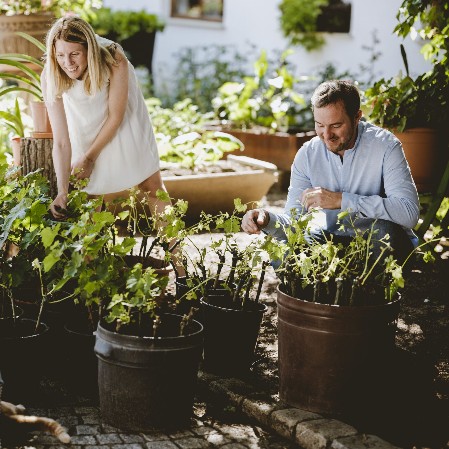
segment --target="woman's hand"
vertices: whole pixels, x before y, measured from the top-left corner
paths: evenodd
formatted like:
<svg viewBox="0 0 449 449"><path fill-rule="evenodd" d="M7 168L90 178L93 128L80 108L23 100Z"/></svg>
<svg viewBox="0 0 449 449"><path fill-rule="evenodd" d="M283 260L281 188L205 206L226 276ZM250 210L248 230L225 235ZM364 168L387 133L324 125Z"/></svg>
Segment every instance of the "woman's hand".
<svg viewBox="0 0 449 449"><path fill-rule="evenodd" d="M65 193L61 193L60 195L59 193L50 206L50 210L55 219L62 219L66 217L67 211L66 206L67 208L67 194Z"/></svg>
<svg viewBox="0 0 449 449"><path fill-rule="evenodd" d="M78 159L72 166L71 174L75 176L78 179L82 179L89 178L92 172L94 165L94 161L86 156L84 155Z"/></svg>

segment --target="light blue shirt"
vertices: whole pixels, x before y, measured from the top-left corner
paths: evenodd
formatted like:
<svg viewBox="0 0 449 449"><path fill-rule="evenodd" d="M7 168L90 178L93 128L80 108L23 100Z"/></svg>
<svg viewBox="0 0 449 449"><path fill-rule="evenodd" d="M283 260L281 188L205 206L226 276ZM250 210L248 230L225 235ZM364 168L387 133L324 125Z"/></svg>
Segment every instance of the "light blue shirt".
<svg viewBox="0 0 449 449"><path fill-rule="evenodd" d="M270 222L263 231L280 239L286 238L283 229L275 226L277 221L286 227L290 222L291 209L296 209L298 214L304 212L300 201L303 190L313 187L320 187L335 192L342 192L342 202L341 209L323 209L318 215L318 226L336 234L351 234L350 230L338 231L337 216L342 210L348 210L354 219L358 217L389 220L403 226L415 245L418 240L411 229L418 223L419 213L419 203L418 194L400 142L391 132L361 120L358 125L358 134L354 147L345 151L342 161L340 156L329 151L318 136L305 143L297 153L291 168L291 179L284 214L274 214L270 212Z"/></svg>

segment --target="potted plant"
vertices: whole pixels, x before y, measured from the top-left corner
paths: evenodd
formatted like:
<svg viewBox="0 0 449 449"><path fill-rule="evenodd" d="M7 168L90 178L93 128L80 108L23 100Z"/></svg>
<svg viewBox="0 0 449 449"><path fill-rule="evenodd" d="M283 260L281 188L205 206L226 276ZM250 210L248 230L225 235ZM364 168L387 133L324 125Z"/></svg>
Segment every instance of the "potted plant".
<svg viewBox="0 0 449 449"><path fill-rule="evenodd" d="M254 76L245 76L242 82L226 82L218 89L218 94L212 101L216 119L222 130L228 132L241 140L244 145L244 154L248 156L275 164L281 171L289 173L295 155L304 142L308 141L315 135L314 131L295 129L297 108L305 107L304 97L295 90L296 79L289 68L287 58L291 53L291 49L283 52L274 68L270 67L265 50L254 64Z"/></svg>
<svg viewBox="0 0 449 449"><path fill-rule="evenodd" d="M262 198L277 179L277 171L276 166L256 159L232 155L225 161L224 155L234 151L240 151L243 147L242 142L229 133L215 130L205 130L203 126L210 115L199 113L197 106L187 99L177 103L171 108L162 108L159 99L149 98L146 104L152 121L161 161L161 173L166 187L172 198L186 200L189 204L187 212L189 222L198 220L202 211L213 214L222 211L232 212L234 208L234 198L240 196L244 202L256 202ZM129 192L120 192L115 195L104 196L109 203L115 198L125 198Z"/></svg>
<svg viewBox="0 0 449 449"><path fill-rule="evenodd" d="M135 66L141 65L146 66L151 76L152 70L152 59L156 33L164 30L165 24L157 15L149 13L143 9L139 11L121 10L114 10L105 7L99 9L96 13L90 20L91 25L99 35L112 40L118 43L123 47L131 62Z"/></svg>
<svg viewBox="0 0 449 449"><path fill-rule="evenodd" d="M351 4L341 0L282 0L279 6L281 13L280 19L281 27L285 37L289 38L292 45L300 45L309 51L316 50L320 48L325 44L325 40L319 32L337 32L348 33L350 28L351 8Z"/></svg>
<svg viewBox="0 0 449 449"><path fill-rule="evenodd" d="M449 93L449 85L447 77L447 58L442 56L448 49L447 19L445 8L436 2L417 4L408 0L404 0L397 14L398 23L394 31L404 38L414 33L427 41L422 53L432 62L432 69L414 78L409 75L408 65L404 49L401 44L401 51L404 62L406 74L388 79L381 79L365 92L366 98L365 113L370 120L393 131L401 141L419 192L432 192L438 178L441 161L446 162L446 158L442 159L441 149L445 146L444 128L449 118L449 112L446 99ZM419 28L415 27L418 22Z"/></svg>
<svg viewBox="0 0 449 449"><path fill-rule="evenodd" d="M150 266L145 268L141 262L145 261L153 246L147 247L147 235L143 235L143 255L131 263L122 264L117 275L105 284L101 300L104 305L96 335L95 352L98 358L98 382L101 414L105 422L113 426L129 430L140 431L182 424L191 417L194 391L202 349L202 326L189 315L182 316L174 314L164 298L169 275ZM166 232L161 233L162 238L154 237L165 249L177 226L176 222L166 221L167 217L163 212L153 219L166 224ZM112 245L111 251L122 254L129 251L129 237ZM183 202L166 208L168 216L179 207L183 210ZM168 250L164 259L170 260Z"/></svg>
<svg viewBox="0 0 449 449"><path fill-rule="evenodd" d="M18 98L15 98L14 105L10 110L4 110L0 111L0 119L3 124L12 132L11 143L11 148L13 157L14 165L19 166L20 164L20 142L21 138L25 136L25 127L22 118L22 112L19 103Z"/></svg>
<svg viewBox="0 0 449 449"><path fill-rule="evenodd" d="M203 215L202 220L192 232L182 237L181 244L181 252L186 278L177 278L177 299L182 311L190 310L204 326L204 356L203 369L222 375L231 376L247 375L254 360L254 354L263 315L267 309L264 304L258 303L266 268L268 264L265 253L259 248L259 240L255 240L243 248L234 235L240 228L240 214L247 210L247 206L242 204L240 199L236 199L233 213L221 213L214 216ZM210 240L201 244L196 243L196 232L198 231L209 231ZM225 234L220 238L214 237L217 231Z"/></svg>
<svg viewBox="0 0 449 449"><path fill-rule="evenodd" d="M94 8L99 8L102 4L101 0L31 0L4 0L0 6L0 53L15 53L26 54L39 59L43 54L43 50L22 39L17 36L16 31L21 30L25 31L39 42L43 43L46 35L54 19L62 16L68 12L78 14L85 18L93 14Z"/></svg>
<svg viewBox="0 0 449 449"><path fill-rule="evenodd" d="M278 290L278 330L280 398L288 404L316 412L346 417L353 417L382 398L383 388L388 382L388 364L394 349L394 340L400 302L398 291L404 284L402 269L389 253L389 245L387 239L377 240L372 228L363 232L358 229L356 224L346 218L347 212L340 213L340 218L345 226L351 226L355 236L348 246L337 244L330 238L320 242L306 237L315 212L293 217L292 226L286 229L286 242L280 242L268 237L264 247L280 264L276 272L281 281ZM379 249L376 256L372 256L374 243Z"/></svg>
<svg viewBox="0 0 449 449"><path fill-rule="evenodd" d="M0 64L4 67L8 67L13 70L3 70L0 74L0 78L10 83L0 88L0 97L11 92L16 92L28 94L33 98L29 102L34 125L34 137L51 137L51 127L43 98L40 82L40 74L44 66L43 62L35 57L27 54L15 53L7 53L5 54L0 54ZM45 50L45 46L27 33L17 32L16 34L32 44L43 52Z"/></svg>
<svg viewBox="0 0 449 449"><path fill-rule="evenodd" d="M6 297L2 298L3 305L16 312L18 303L15 293L16 288L26 283L31 284L33 279L37 279L33 262L40 253L39 232L43 226L43 218L49 203L48 190L45 180L37 173L23 177L18 174L17 169L12 169L5 164L0 167L0 206L1 210L0 227L0 247L2 251L1 270L2 290ZM1 327L0 368L6 381L6 387L10 393L18 399L23 397L36 386L36 382L40 379L41 358L45 353L45 344L48 327L42 320L42 313L44 305L40 290L35 290L33 314L24 314L17 319L18 313L14 314L13 319L3 322ZM18 359L17 354L22 354Z"/></svg>

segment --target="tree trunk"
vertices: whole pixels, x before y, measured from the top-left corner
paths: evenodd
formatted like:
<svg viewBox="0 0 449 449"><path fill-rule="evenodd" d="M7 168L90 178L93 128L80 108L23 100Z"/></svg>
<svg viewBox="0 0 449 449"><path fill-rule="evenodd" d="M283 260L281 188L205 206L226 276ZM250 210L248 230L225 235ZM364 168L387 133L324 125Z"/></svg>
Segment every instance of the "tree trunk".
<svg viewBox="0 0 449 449"><path fill-rule="evenodd" d="M52 197L55 197L57 193L57 184L56 175L54 169L52 155L53 139L23 138L21 141L21 146L20 148L22 172L24 175L42 168L42 175L48 179L50 186L50 193Z"/></svg>

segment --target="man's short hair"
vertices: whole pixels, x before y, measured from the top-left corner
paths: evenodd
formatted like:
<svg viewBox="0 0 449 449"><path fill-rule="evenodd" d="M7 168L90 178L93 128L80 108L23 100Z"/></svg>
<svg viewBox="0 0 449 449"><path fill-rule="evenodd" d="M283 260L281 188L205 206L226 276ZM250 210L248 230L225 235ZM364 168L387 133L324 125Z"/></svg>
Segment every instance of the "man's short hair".
<svg viewBox="0 0 449 449"><path fill-rule="evenodd" d="M360 109L360 95L358 89L352 82L340 80L330 80L322 83L316 88L311 98L312 110L340 102L343 103L345 110L349 117L354 118Z"/></svg>

